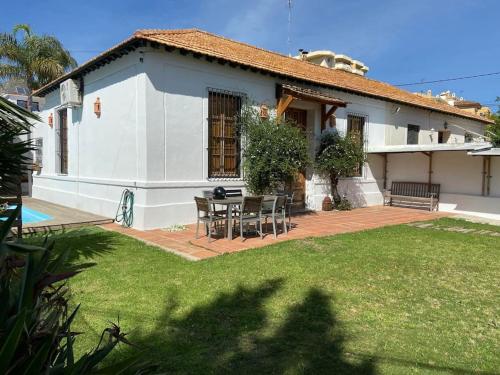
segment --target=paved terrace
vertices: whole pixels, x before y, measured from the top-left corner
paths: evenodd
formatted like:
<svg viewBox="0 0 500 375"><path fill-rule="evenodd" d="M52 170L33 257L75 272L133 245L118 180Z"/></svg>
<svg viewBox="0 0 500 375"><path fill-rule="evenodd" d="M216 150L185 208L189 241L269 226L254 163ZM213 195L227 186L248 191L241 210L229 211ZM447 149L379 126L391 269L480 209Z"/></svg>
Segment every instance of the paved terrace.
<svg viewBox="0 0 500 375"><path fill-rule="evenodd" d="M23 223L23 234L47 233L90 225L96 225L109 223L113 222L113 219L108 218L68 207L29 197L23 197L22 200L24 206L29 208L51 216L51 219L32 223L27 222Z"/></svg>
<svg viewBox="0 0 500 375"><path fill-rule="evenodd" d="M204 228L200 223L200 238L196 240L195 236L196 224L188 225L186 231L172 232L162 229L143 231L123 227L116 224L106 224L101 227L121 233L179 255L191 260L200 260L214 257L220 255L269 245L288 240L325 236L371 229L386 226L434 219L450 215L445 213L438 213L414 209L380 206L362 208L341 212L334 211L328 212L314 212L293 216L292 221L292 230L286 235L279 233L277 239L273 238L271 224L267 230L267 234L262 241L258 236L249 237L244 241L236 234L231 242L225 238L217 237L210 243L204 233Z"/></svg>

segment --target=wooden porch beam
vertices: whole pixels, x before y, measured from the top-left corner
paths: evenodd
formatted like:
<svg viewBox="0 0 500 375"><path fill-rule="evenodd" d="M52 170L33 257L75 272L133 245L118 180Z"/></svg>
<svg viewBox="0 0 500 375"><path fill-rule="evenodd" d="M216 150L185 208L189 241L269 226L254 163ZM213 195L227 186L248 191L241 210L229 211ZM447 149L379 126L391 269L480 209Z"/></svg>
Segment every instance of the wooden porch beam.
<svg viewBox="0 0 500 375"><path fill-rule="evenodd" d="M428 188L429 192L431 191L432 179L433 169L432 171L433 165L433 153L432 151L428 153L429 160L428 175Z"/></svg>
<svg viewBox="0 0 500 375"><path fill-rule="evenodd" d="M389 154L386 153L382 154L384 163L383 172L383 187L385 191L387 188L387 178L388 172L387 168L388 162L388 155Z"/></svg>
<svg viewBox="0 0 500 375"><path fill-rule="evenodd" d="M486 185L486 195L489 196L490 194L490 186L491 176L491 156L487 156L487 166Z"/></svg>
<svg viewBox="0 0 500 375"><path fill-rule="evenodd" d="M326 128L326 123L329 118L334 114L337 108L336 106L332 106L327 112L326 109L326 104L321 104L321 131L325 130Z"/></svg>
<svg viewBox="0 0 500 375"><path fill-rule="evenodd" d="M488 157L484 156L482 158L482 186L481 195L484 196L486 195L486 182L487 168L486 164L487 162L487 158Z"/></svg>
<svg viewBox="0 0 500 375"><path fill-rule="evenodd" d="M277 117L280 118L284 114L286 110L294 99L294 97L290 95L284 95L278 99L277 110Z"/></svg>

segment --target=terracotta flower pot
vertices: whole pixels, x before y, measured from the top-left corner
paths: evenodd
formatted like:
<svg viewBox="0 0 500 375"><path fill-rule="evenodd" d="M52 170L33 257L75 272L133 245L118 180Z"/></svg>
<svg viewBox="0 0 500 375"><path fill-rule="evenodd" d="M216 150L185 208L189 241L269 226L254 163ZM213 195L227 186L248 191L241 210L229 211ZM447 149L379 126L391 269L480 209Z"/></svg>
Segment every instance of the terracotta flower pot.
<svg viewBox="0 0 500 375"><path fill-rule="evenodd" d="M329 196L325 196L325 197L322 202L322 210L325 211L332 211L333 209L333 204L331 199Z"/></svg>

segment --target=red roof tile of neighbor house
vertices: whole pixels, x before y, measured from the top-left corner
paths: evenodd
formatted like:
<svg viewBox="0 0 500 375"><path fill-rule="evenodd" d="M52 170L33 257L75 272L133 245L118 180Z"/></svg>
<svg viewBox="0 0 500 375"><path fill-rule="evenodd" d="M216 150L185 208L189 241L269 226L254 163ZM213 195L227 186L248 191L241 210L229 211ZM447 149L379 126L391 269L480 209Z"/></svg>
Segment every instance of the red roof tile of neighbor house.
<svg viewBox="0 0 500 375"><path fill-rule="evenodd" d="M108 57L121 48L133 41L144 40L219 59L301 81L345 91L352 93L409 105L487 123L493 122L491 120L437 101L433 99L423 97L395 87L389 84L340 70L336 70L283 55L196 29L168 30L151 30L137 30L132 37L89 61L62 77L37 90L34 94L43 94L53 86L66 79L84 72L86 68Z"/></svg>

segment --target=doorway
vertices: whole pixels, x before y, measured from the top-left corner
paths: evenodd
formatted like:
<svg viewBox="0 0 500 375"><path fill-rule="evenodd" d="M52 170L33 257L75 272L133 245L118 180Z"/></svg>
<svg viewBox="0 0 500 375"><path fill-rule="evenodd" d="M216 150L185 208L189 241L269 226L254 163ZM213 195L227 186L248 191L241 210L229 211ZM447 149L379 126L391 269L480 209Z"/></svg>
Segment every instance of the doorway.
<svg viewBox="0 0 500 375"><path fill-rule="evenodd" d="M306 182L305 170L304 170L297 173L292 183L287 186L287 189L292 192L294 192L294 204L295 208L305 209L305 204ZM288 108L285 112L285 119L290 121L296 125L302 132L305 138L306 137L307 121L307 110L300 109L294 108Z"/></svg>

